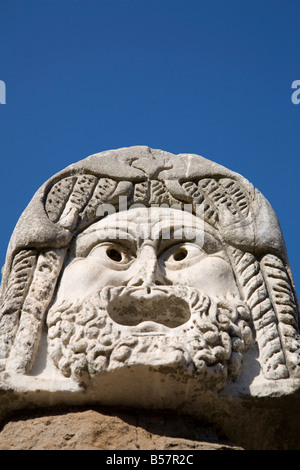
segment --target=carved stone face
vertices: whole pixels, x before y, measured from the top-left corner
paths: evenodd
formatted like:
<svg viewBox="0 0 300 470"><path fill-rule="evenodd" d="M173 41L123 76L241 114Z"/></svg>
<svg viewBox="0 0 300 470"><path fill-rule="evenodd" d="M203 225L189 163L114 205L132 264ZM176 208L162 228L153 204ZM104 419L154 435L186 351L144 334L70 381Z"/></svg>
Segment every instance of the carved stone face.
<svg viewBox="0 0 300 470"><path fill-rule="evenodd" d="M206 226L193 215L172 209L139 208L108 216L90 227L77 237L59 286L57 301L83 299L106 286L128 286L141 288L147 293L156 286L181 285L198 288L203 293L213 296L225 297L229 295L239 296L231 267L225 251L216 232Z"/></svg>
<svg viewBox="0 0 300 470"><path fill-rule="evenodd" d="M216 233L193 215L172 209L153 209L139 208L108 216L79 235L75 240L58 288L57 297L48 315L50 349L53 360L65 375L72 375L81 380L86 370L90 375L124 366L143 364L159 367L167 366L199 373L204 370L207 377L209 370L221 387L228 374L227 367L234 349L239 356L252 334L244 320L249 319L248 309L241 302L230 264L221 242ZM230 336L235 324L235 344L233 348ZM210 382L206 377L206 386Z"/></svg>
<svg viewBox="0 0 300 470"><path fill-rule="evenodd" d="M52 177L38 190L20 218L9 244L0 289L0 389L7 390L7 400L0 403L0 410L16 407L15 393L19 393L19 404L40 402L88 403L97 401L102 404L183 409L209 416L225 404L216 391L229 398L226 416L236 411L232 395L240 397L285 395L299 389L300 364L299 312L295 288L282 234L276 215L265 197L244 177L198 155L186 154L174 155L161 150L138 146L97 153L71 165ZM39 394L40 390L55 392Z"/></svg>
<svg viewBox="0 0 300 470"><path fill-rule="evenodd" d="M290 441L295 442L294 412L300 387L300 358L299 307L283 237L276 215L265 197L244 177L198 155L186 154L174 155L161 150L138 146L97 153L71 165L52 177L38 190L20 218L9 243L0 289L0 415L26 407L64 405L88 405L98 403L104 406L174 410L194 415L228 433L250 440L250 448L257 433L257 416L263 442L273 441L272 429L286 428L286 410L291 409ZM269 438L265 437L265 422L273 422Z"/></svg>

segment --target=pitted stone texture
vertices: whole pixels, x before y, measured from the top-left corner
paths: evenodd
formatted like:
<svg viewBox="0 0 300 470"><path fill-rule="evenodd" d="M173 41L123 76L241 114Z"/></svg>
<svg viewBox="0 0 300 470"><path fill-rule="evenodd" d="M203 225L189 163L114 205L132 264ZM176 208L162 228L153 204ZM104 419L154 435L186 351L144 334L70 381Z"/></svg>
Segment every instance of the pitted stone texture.
<svg viewBox="0 0 300 470"><path fill-rule="evenodd" d="M5 424L0 434L0 450L130 450L134 451L145 450L160 450L171 451L188 450L192 451L199 450L242 450L242 448L219 438L213 429L202 427L189 417L177 417L173 415L152 413L148 414L123 412L109 415L95 410L88 410L51 415L46 413L40 417L19 417Z"/></svg>
<svg viewBox="0 0 300 470"><path fill-rule="evenodd" d="M275 213L263 195L244 177L200 156L189 154L176 155L142 146L135 146L95 154L68 167L52 177L38 190L20 218L9 244L0 295L0 415L27 407L103 405L177 410L210 420L214 420L219 409L219 422L225 423L225 412L220 404L223 397L230 415L240 403L257 398L270 398L274 410L273 397L291 397L291 407L295 406L300 384L300 357L299 312L295 289L282 233ZM185 211L179 237L178 232L179 219ZM186 235L196 228L193 237ZM154 219L149 215L154 206Z"/></svg>

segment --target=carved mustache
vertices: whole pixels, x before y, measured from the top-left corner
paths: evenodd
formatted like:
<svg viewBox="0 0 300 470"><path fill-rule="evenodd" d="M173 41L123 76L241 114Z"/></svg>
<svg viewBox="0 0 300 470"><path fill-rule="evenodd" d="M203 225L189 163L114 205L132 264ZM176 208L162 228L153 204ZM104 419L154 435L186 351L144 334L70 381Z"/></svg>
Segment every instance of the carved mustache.
<svg viewBox="0 0 300 470"><path fill-rule="evenodd" d="M100 294L101 300L107 302L107 311L112 320L120 325L131 326L136 326L146 322L156 323L168 328L175 328L185 324L190 320L192 311L201 305L206 311L209 304L209 297L200 295L198 291L192 288L179 286L170 286L132 287L124 286L122 287L107 287L101 290Z"/></svg>

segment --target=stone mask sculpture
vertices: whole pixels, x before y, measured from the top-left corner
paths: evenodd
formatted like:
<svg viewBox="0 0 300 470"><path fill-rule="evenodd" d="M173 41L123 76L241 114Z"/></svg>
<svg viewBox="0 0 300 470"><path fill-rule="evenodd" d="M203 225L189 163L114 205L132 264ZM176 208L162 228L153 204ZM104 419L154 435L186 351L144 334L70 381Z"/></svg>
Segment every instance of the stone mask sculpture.
<svg viewBox="0 0 300 470"><path fill-rule="evenodd" d="M4 268L1 288L0 343L1 388L20 394L30 391L28 401L38 401L36 390L51 391L58 401L81 403L95 401L99 403L174 408L188 404L187 410L198 409L206 396L243 394L247 396L267 396L277 390L297 389L300 374L297 300L282 233L275 213L263 195L241 176L200 156L187 154L176 155L138 146L98 153L70 166L53 177L40 188L21 217L11 239Z"/></svg>

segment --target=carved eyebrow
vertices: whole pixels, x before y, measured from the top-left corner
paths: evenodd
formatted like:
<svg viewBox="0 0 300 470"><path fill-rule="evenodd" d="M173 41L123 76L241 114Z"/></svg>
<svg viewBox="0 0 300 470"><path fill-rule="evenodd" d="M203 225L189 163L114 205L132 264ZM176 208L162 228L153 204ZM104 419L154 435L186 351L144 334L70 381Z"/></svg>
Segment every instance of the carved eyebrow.
<svg viewBox="0 0 300 470"><path fill-rule="evenodd" d="M217 236L206 229L204 230L199 230L191 225L190 227L193 230L190 235L196 235L193 237L185 236L187 233L183 231L176 232L177 227L174 227L174 229L171 233L171 237L168 239L160 239L159 244L159 250L160 252L173 245L179 244L181 242L189 242L197 245L204 251L209 251L207 248L209 243L215 246L213 252L224 250L224 246ZM181 232L183 232L181 237L179 236Z"/></svg>
<svg viewBox="0 0 300 470"><path fill-rule="evenodd" d="M122 244L129 246L133 249L136 249L138 242L134 234L127 230L121 227L111 227L107 226L107 227L96 228L88 232L84 232L77 237L75 251L75 257L85 256L96 246L106 242L114 242Z"/></svg>
<svg viewBox="0 0 300 470"><path fill-rule="evenodd" d="M205 231L203 226L201 223L201 227L190 222L183 224L175 220L175 223L171 226L166 223L160 223L152 227L151 234L153 238L158 239L166 240L171 238L177 240L190 240L196 237L200 240L203 240Z"/></svg>

